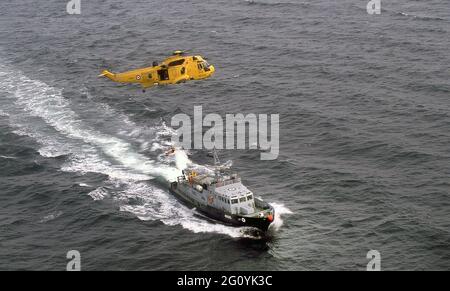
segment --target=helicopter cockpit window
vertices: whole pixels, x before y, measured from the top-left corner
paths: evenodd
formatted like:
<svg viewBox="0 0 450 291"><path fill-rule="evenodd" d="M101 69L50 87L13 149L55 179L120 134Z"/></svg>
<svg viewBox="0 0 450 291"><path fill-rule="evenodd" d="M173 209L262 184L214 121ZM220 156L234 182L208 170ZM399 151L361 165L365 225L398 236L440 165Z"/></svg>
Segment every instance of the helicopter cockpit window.
<svg viewBox="0 0 450 291"><path fill-rule="evenodd" d="M204 70L206 71L210 71L210 64L208 62L204 61L203 64Z"/></svg>

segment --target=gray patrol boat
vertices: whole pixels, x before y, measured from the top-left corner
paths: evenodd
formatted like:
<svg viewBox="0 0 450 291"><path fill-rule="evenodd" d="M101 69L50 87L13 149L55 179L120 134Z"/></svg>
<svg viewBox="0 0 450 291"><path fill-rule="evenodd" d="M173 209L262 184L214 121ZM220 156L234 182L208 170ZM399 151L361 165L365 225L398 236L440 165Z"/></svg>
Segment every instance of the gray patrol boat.
<svg viewBox="0 0 450 291"><path fill-rule="evenodd" d="M170 184L170 188L171 192L188 205L194 206L199 212L209 217L223 222L228 225L254 227L266 232L275 218L275 211L273 207L266 202L259 198L254 197L253 193L246 187L242 183L238 174L232 171L230 165L221 165L215 150L213 151L215 163L213 167L201 170L197 168L190 168L183 170L182 175L177 178L177 181Z"/></svg>

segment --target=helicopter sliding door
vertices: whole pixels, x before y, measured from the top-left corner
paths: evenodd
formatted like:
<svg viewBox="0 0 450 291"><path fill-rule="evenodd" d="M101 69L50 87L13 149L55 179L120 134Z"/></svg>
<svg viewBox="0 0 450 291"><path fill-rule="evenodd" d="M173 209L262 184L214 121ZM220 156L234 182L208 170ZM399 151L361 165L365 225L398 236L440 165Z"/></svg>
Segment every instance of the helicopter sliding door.
<svg viewBox="0 0 450 291"><path fill-rule="evenodd" d="M158 70L158 74L160 82L161 81L165 81L169 80L169 73L167 68L162 69Z"/></svg>

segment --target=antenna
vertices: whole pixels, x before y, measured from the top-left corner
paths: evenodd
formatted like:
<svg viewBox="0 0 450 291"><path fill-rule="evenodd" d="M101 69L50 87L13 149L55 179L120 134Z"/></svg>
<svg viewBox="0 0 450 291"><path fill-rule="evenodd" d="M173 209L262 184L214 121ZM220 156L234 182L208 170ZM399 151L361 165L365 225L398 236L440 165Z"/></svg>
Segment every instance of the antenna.
<svg viewBox="0 0 450 291"><path fill-rule="evenodd" d="M220 160L217 153L215 145L213 149L214 165L216 166L220 165Z"/></svg>

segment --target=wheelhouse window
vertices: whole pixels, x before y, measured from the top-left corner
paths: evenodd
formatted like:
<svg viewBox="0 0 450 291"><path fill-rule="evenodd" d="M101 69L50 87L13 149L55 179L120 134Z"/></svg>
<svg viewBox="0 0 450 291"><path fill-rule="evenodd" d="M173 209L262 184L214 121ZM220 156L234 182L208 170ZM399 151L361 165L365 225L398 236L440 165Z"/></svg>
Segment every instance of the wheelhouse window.
<svg viewBox="0 0 450 291"><path fill-rule="evenodd" d="M231 199L231 203L234 204L240 203L238 202L240 201L236 198L237 199Z"/></svg>
<svg viewBox="0 0 450 291"><path fill-rule="evenodd" d="M246 202L246 197L241 197L239 200L240 203Z"/></svg>
<svg viewBox="0 0 450 291"><path fill-rule="evenodd" d="M247 200L249 201L253 200L253 196L251 194L247 196Z"/></svg>

